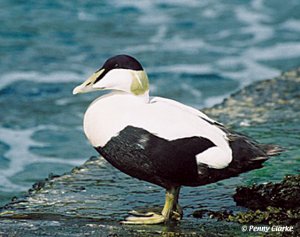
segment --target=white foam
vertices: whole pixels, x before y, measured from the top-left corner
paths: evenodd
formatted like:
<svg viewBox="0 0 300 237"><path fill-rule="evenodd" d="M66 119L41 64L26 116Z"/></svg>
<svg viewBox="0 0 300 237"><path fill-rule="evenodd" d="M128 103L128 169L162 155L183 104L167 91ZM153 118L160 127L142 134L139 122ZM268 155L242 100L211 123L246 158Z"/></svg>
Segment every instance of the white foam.
<svg viewBox="0 0 300 237"><path fill-rule="evenodd" d="M239 30L244 33L248 33L252 34L254 38L250 40L252 44L267 40L273 37L274 35L274 29L270 26L269 26L263 23L266 22L272 21L271 20L270 16L264 12L258 11L255 10L245 6L237 6L234 10L236 16L239 21L247 25ZM249 44L248 40L244 41L246 42L241 42L240 45L244 45L245 43Z"/></svg>
<svg viewBox="0 0 300 237"><path fill-rule="evenodd" d="M264 11L269 10L265 7L264 2L264 0L254 0L251 2L251 6L256 10Z"/></svg>
<svg viewBox="0 0 300 237"><path fill-rule="evenodd" d="M300 20L292 19L288 19L288 20L281 24L280 27L287 30L291 31L295 31L300 32Z"/></svg>
<svg viewBox="0 0 300 237"><path fill-rule="evenodd" d="M235 13L237 18L242 22L243 22L249 25L256 24L254 25L259 24L263 21L267 22L271 20L269 16L268 15L263 13L264 12L257 11L246 6L236 6L234 10Z"/></svg>
<svg viewBox="0 0 300 237"><path fill-rule="evenodd" d="M148 69L149 72L164 73L180 73L199 74L203 74L216 73L211 65L207 64L175 64L173 65L152 67Z"/></svg>
<svg viewBox="0 0 300 237"><path fill-rule="evenodd" d="M146 25L155 25L160 26L165 25L174 21L172 14L169 14L169 11L166 11L160 7L161 1L156 1L142 0L136 1L125 0L121 1L111 1L113 7L133 7L139 9L142 13L137 20L139 24ZM205 1L189 0L184 1L178 0L168 0L163 2L164 4L175 7L182 7L189 8L200 7L207 4Z"/></svg>
<svg viewBox="0 0 300 237"><path fill-rule="evenodd" d="M124 52L128 52L130 54L135 54L147 52L152 52L150 51L155 52L157 50L157 46L155 44L149 43L151 44L142 44L133 46L129 46L124 49Z"/></svg>
<svg viewBox="0 0 300 237"><path fill-rule="evenodd" d="M280 60L285 59L296 58L300 57L300 46L299 42L286 42L282 43L278 43L270 47L258 48L251 48L245 51L244 55L248 58L250 58L254 60L274 60L278 59Z"/></svg>
<svg viewBox="0 0 300 237"><path fill-rule="evenodd" d="M28 129L20 130L14 130L6 128L0 127L0 140L9 146L9 150L4 153L4 156L9 159L9 166L5 169L1 170L0 175L0 184L3 188L2 189L13 191L13 190L18 191L23 190L29 188L13 184L9 179L11 177L24 170L26 166L27 166L33 163L53 163L68 164L73 166L82 164L85 161L82 159L65 159L54 157L44 157L40 155L36 155L30 152L30 147L43 147L47 145L40 142L35 141L31 138L34 133L40 129L51 128L51 126L39 126L37 127Z"/></svg>
<svg viewBox="0 0 300 237"><path fill-rule="evenodd" d="M213 106L214 105L221 103L224 99L225 98L229 96L230 94L231 93L227 93L219 96L212 96L208 98L204 101L204 105L202 106L205 108L209 108Z"/></svg>
<svg viewBox="0 0 300 237"><path fill-rule="evenodd" d="M247 85L254 81L259 80L276 77L280 75L281 71L278 69L259 62L261 60L269 61L272 60L280 60L285 59L296 58L300 56L300 45L296 42L291 42L289 43L284 43L271 46L267 48L266 47L262 48L254 47L244 51L240 55L224 57L216 61L217 68L222 72L221 74L227 77L240 81L240 85L243 86ZM234 67L241 68L238 70L233 70L229 68L236 68Z"/></svg>
<svg viewBox="0 0 300 237"><path fill-rule="evenodd" d="M116 0L112 0L111 2L114 7L134 7L138 9L143 11L149 9L153 9L154 7L155 2L153 1L142 0L138 1L125 0L121 1Z"/></svg>
<svg viewBox="0 0 300 237"><path fill-rule="evenodd" d="M154 43L158 43L162 41L164 41L162 40L166 37L167 29L166 25L161 25L163 26L159 26L157 32L150 40L150 42Z"/></svg>
<svg viewBox="0 0 300 237"><path fill-rule="evenodd" d="M160 8L159 6L162 2L159 0L152 0L154 1L144 0L135 1L129 0L118 1L114 0L116 1L111 1L113 6L122 7L135 7L139 9L140 10L147 11L151 11L154 9L158 10ZM170 6L181 7L192 7L190 8L202 6L207 3L206 1L190 0L183 1L181 0L164 0L163 3Z"/></svg>
<svg viewBox="0 0 300 237"><path fill-rule="evenodd" d="M257 62L256 61L249 58L239 57L235 57L237 58L230 58L230 62L231 64L242 65L243 69L242 70L234 71L223 71L222 74L226 77L238 80L239 81L241 86L245 86L249 84L254 81L259 80L270 78L280 75L280 70L266 66ZM228 63L227 60L229 59L222 59L225 61L220 60L219 63Z"/></svg>
<svg viewBox="0 0 300 237"><path fill-rule="evenodd" d="M165 52L179 52L185 54L190 54L194 55L197 51L201 56L201 51L205 51L220 53L227 55L237 53L239 49L232 47L226 47L213 45L203 39L195 37L196 38L185 38L181 36L175 36L171 38L167 38L166 35L167 28L162 26L155 35L151 38L149 43L139 45L129 46L124 49L124 51L135 54L139 53L152 52L158 52L156 51Z"/></svg>
<svg viewBox="0 0 300 237"><path fill-rule="evenodd" d="M50 73L44 73L33 71L16 71L9 73L5 74L0 77L0 89L4 88L8 85L14 82L19 81L30 81L46 83L50 83L69 82L75 82L82 81L86 78L87 78L88 74L84 75L81 75L73 72L67 71L61 71Z"/></svg>
<svg viewBox="0 0 300 237"><path fill-rule="evenodd" d="M97 19L97 17L96 16L84 11L79 11L78 14L78 19L82 21L96 21Z"/></svg>
<svg viewBox="0 0 300 237"><path fill-rule="evenodd" d="M190 94L192 97L197 98L202 98L202 93L191 84L186 83L182 83L180 84L183 91L187 91L189 95Z"/></svg>
<svg viewBox="0 0 300 237"><path fill-rule="evenodd" d="M140 24L147 25L159 25L166 24L170 22L172 22L172 17L165 14L159 14L154 17L152 13L145 13L141 15L138 20ZM149 20L150 19L152 20Z"/></svg>

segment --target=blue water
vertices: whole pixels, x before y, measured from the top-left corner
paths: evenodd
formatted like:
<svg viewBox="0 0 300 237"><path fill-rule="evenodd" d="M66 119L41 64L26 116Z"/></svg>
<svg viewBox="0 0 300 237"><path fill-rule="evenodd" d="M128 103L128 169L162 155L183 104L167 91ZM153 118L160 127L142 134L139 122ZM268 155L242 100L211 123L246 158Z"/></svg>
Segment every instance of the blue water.
<svg viewBox="0 0 300 237"><path fill-rule="evenodd" d="M210 106L219 102L231 93L254 81L278 76L280 72L300 65L300 4L299 0L283 1L278 0L268 1L259 0L245 1L198 1L194 0L180 1L176 0L160 1L88 1L16 1L2 0L0 4L0 60L0 204L7 202L12 196L23 194L35 181L46 178L49 173L61 174L82 163L89 157L96 154L86 141L81 126L83 113L92 99L98 96L97 93L73 97L71 93L73 87L85 79L103 63L110 56L122 53L131 54L140 60L149 75L152 94L169 97L199 108Z"/></svg>

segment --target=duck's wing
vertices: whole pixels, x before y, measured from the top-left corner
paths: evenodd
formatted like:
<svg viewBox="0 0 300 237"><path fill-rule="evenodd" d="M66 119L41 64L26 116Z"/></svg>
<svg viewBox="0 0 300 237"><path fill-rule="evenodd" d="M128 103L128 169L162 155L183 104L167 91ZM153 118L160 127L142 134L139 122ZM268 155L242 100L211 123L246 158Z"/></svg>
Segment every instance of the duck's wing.
<svg viewBox="0 0 300 237"><path fill-rule="evenodd" d="M151 103L164 103L176 107L181 110L192 114L207 122L207 127L216 133L215 136L223 136L224 141L228 144L228 148L231 150L230 155L231 159L226 159L224 147L218 146L206 150L196 155L198 165L200 166L203 164L213 168L221 169L230 166L232 170L235 174L256 168L262 167L262 163L271 156L278 155L282 150L281 148L275 145L267 144L261 144L249 137L243 134L237 133L227 128L222 124L210 118L205 114L198 110L180 103L176 101L159 97L155 97L151 99ZM211 136L209 140L213 141L213 136Z"/></svg>
<svg viewBox="0 0 300 237"><path fill-rule="evenodd" d="M232 160L232 151L229 145L229 140L226 132L222 128L223 125L212 119L200 111L196 109L173 100L160 97L155 97L150 100L150 104L157 104L157 107L166 107L166 114L168 109L170 111L174 110L178 112L176 117L177 123L182 125L177 130L186 136L179 137L185 140L185 145L180 147L187 150L186 144L188 144L189 139L193 140L193 137L204 138L211 142L211 143L215 145L206 149L202 150L195 154L197 164L205 164L212 168L221 169L228 166L228 165ZM198 146L199 150L201 147L201 144L199 142ZM192 132L187 133L188 130Z"/></svg>
<svg viewBox="0 0 300 237"><path fill-rule="evenodd" d="M205 114L199 110L198 110L194 108L183 104L174 100L169 99L161 97L153 97L150 99L150 103L165 103L171 106L177 107L177 108L189 113L193 114L210 123L213 124L220 126L224 126L222 124L210 118Z"/></svg>

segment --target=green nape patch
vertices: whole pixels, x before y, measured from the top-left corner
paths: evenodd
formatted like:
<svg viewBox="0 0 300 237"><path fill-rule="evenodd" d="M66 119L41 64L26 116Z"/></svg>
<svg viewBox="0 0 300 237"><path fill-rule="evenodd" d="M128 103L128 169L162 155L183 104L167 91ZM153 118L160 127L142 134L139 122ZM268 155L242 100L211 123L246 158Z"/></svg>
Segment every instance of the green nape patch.
<svg viewBox="0 0 300 237"><path fill-rule="evenodd" d="M130 88L132 93L136 95L141 95L145 93L145 92L149 90L149 83L147 75L144 71L136 71L134 72L133 73L133 80Z"/></svg>

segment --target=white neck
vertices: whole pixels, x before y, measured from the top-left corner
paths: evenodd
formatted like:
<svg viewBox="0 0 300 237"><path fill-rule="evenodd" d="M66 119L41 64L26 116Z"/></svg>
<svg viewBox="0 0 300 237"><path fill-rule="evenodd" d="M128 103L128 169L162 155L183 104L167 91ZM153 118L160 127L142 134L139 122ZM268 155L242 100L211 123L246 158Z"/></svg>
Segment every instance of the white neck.
<svg viewBox="0 0 300 237"><path fill-rule="evenodd" d="M144 94L140 95L138 95L135 97L141 98L145 103L149 103L150 98L149 97L149 90L147 90Z"/></svg>
<svg viewBox="0 0 300 237"><path fill-rule="evenodd" d="M129 92L117 90L112 90L112 92L108 94L111 95L124 95L133 96L133 97L138 99L144 102L145 103L149 103L150 99L149 92L149 90L145 91L145 93L139 95L135 95Z"/></svg>
<svg viewBox="0 0 300 237"><path fill-rule="evenodd" d="M112 91L108 93L101 96L96 99L93 103L98 100L113 96L130 96L135 98L139 100L144 103L149 103L150 99L149 92L149 90L147 91L143 94L139 95L135 95L131 93L125 91L117 90L110 90Z"/></svg>

